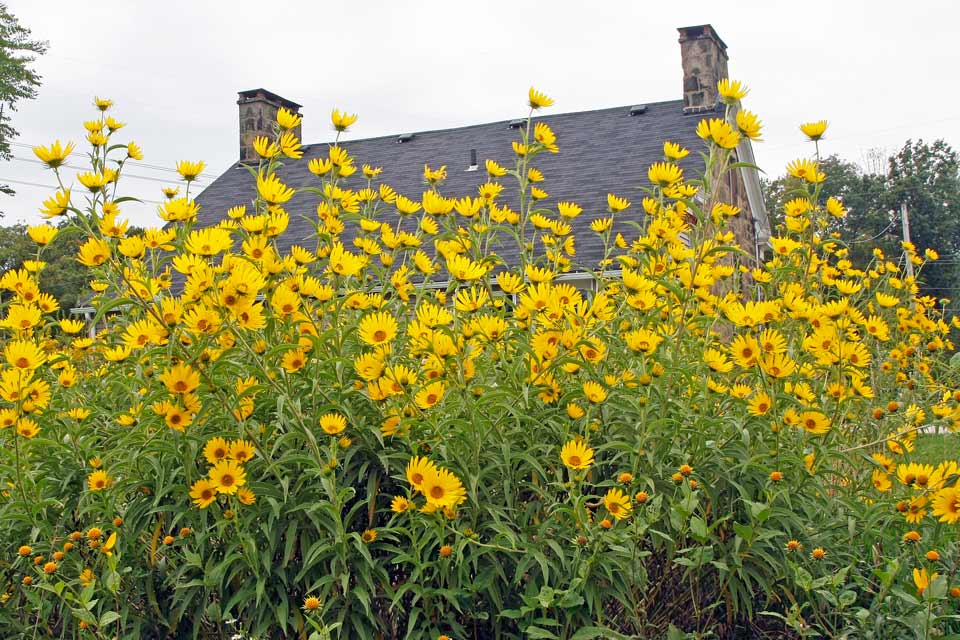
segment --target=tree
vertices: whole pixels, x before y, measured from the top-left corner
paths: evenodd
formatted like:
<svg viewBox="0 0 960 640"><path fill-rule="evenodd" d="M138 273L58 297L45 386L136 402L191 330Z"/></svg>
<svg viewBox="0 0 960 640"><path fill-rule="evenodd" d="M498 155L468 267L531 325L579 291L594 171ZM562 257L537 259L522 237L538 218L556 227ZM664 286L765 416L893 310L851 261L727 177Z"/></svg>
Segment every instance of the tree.
<svg viewBox="0 0 960 640"><path fill-rule="evenodd" d="M849 213L845 218L833 220L828 231L840 231L847 240L851 258L858 265L865 265L870 261L872 248L877 245L893 260L902 254L901 202L907 204L911 225L911 239L921 252L927 248L937 249L942 259L925 265L920 277L922 287L929 296L960 298L959 270L960 260L960 187L958 154L942 139L930 144L908 140L898 152L886 159L885 173L864 170L856 164L833 155L820 161L821 170L828 175L822 186L822 199L833 196L842 200ZM765 185L765 201L774 226L783 221L783 204L796 195L794 191L799 185L798 179L785 175ZM874 167L883 166L875 161Z"/></svg>
<svg viewBox="0 0 960 640"><path fill-rule="evenodd" d="M37 55L44 54L49 43L30 39L31 33L29 29L20 25L16 18L8 10L6 4L0 2L0 159L8 160L12 157L11 142L18 134L11 124L12 112L16 111L18 101L35 98L41 78L31 67ZM11 195L15 192L7 185L0 185L1 192Z"/></svg>
<svg viewBox="0 0 960 640"><path fill-rule="evenodd" d="M81 234L76 228L72 228L64 221L59 225L60 231L54 239L43 251L42 259L46 265L39 277L42 289L55 297L59 302L62 314L66 314L81 301L80 297L91 293L88 284L89 274L77 264L76 256L80 245ZM26 225L19 224L0 228L0 273L10 269L21 268L25 260L37 260L37 245L28 237Z"/></svg>
<svg viewBox="0 0 960 640"><path fill-rule="evenodd" d="M951 306L955 308L960 299L960 285L958 281L960 258L960 157L945 141L939 139L928 145L921 140L915 142L908 140L902 149L889 159L888 184L889 197L898 210L901 203L906 203L909 213L911 240L919 249L934 248L941 254L941 259L924 267L921 278L926 293L939 298L948 297L955 301Z"/></svg>

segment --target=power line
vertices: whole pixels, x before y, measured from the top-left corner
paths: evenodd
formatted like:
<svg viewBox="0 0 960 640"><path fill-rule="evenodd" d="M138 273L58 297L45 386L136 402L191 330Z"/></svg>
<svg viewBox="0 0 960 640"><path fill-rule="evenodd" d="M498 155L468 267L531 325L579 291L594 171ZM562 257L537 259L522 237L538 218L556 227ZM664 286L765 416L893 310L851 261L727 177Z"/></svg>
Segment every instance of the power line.
<svg viewBox="0 0 960 640"><path fill-rule="evenodd" d="M0 183L8 183L26 186L55 190L59 190L61 187L54 185L50 185L0 177ZM164 203L159 201L137 198L141 202L160 205Z"/></svg>
<svg viewBox="0 0 960 640"><path fill-rule="evenodd" d="M129 161L129 160L124 163L134 166L161 171L176 173L180 173L176 169L137 161ZM40 145L35 145L19 142L10 142L11 145L32 149ZM197 175L212 178L216 178L216 175L205 172Z"/></svg>
<svg viewBox="0 0 960 640"><path fill-rule="evenodd" d="M169 184L171 180L128 173L122 173L121 176L125 177L151 181ZM43 165L47 164L36 159L13 156L13 160ZM68 164L63 164L62 166L78 170L84 170L89 168L83 166ZM204 183L194 181L196 185L201 187L206 186Z"/></svg>

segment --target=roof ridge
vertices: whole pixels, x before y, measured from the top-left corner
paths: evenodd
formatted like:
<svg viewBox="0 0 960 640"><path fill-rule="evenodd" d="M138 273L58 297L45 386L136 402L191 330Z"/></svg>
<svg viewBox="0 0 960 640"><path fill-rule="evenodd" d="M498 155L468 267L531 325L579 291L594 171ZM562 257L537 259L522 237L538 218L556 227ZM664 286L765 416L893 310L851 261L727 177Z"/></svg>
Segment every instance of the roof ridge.
<svg viewBox="0 0 960 640"><path fill-rule="evenodd" d="M420 134L445 133L446 132L461 131L503 123L507 124L516 118L508 118L466 125L424 130L407 130L395 133L348 140L341 140L339 144L346 144L379 140L393 138L407 133ZM640 104L646 105L648 108L672 104L682 105L684 101L682 99L665 100L653 102L639 102L623 105L578 111L571 111L540 116L535 116L533 120L539 120L567 116L622 110L628 110L633 106ZM306 148L328 144L333 144L332 140L302 144Z"/></svg>

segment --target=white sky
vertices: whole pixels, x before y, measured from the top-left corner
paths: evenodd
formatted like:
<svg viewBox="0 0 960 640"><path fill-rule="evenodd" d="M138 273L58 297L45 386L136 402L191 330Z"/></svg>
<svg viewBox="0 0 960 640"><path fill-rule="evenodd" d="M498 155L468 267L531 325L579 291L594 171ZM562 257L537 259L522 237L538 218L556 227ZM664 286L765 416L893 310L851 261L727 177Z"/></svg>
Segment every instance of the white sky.
<svg viewBox="0 0 960 640"><path fill-rule="evenodd" d="M471 2L384 0L324 2L176 1L8 0L10 11L51 47L36 65L44 80L37 99L23 104L13 120L22 144L46 144L55 139L83 142L82 120L93 118L93 94L114 99L113 116L130 124L117 136L139 142L149 165L172 168L179 159L203 159L210 175L218 175L238 158L237 90L263 87L304 105L304 143L330 139L329 111L335 106L361 115L347 139L478 123L525 115L525 92L531 83L557 100L550 112L575 111L682 98L682 77L676 27L710 22L728 45L731 77L745 81L752 90L744 104L764 120L766 142L755 145L758 162L772 177L781 174L786 161L812 151L796 127L800 122L823 118L831 122L824 150L860 162L871 148L893 151L908 138L941 139L960 149L960 91L957 87L959 3L951 1L780 1L708 2L475 0ZM15 198L0 197L1 224L38 220L36 209L53 190L15 183ZM128 195L160 201L160 188L177 177L173 172L140 166L127 173L153 179L126 179ZM52 185L53 177L40 164L16 160L0 164L0 180ZM156 224L155 204L127 204L121 209L136 225ZM16 158L35 159L29 147L15 146Z"/></svg>

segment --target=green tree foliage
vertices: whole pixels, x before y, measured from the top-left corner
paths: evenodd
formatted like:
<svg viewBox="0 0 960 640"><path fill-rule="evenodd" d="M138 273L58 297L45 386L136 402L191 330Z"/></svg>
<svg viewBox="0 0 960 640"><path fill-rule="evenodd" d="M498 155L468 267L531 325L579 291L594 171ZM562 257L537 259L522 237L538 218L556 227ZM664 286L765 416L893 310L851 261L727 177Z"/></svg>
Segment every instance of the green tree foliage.
<svg viewBox="0 0 960 640"><path fill-rule="evenodd" d="M70 308L76 306L90 291L88 286L89 276L77 262L76 257L80 243L81 235L78 230L65 224L60 224L60 231L44 252L43 259L46 265L39 278L43 290L50 293L58 300L63 314L68 314ZM35 260L37 256L37 246L27 235L25 225L20 224L0 228L0 272L20 268L25 260Z"/></svg>
<svg viewBox="0 0 960 640"><path fill-rule="evenodd" d="M37 55L44 53L49 45L45 42L31 39L31 33L29 29L19 24L15 16L11 14L5 3L0 3L0 159L9 160L12 156L10 143L18 134L11 124L12 112L16 111L19 100L35 98L41 78L31 67ZM13 191L8 185L0 185L0 191L11 195Z"/></svg>
<svg viewBox="0 0 960 640"><path fill-rule="evenodd" d="M834 155L824 158L820 164L827 177L822 186L823 197L835 196L843 202L848 212L845 218L831 220L829 231L839 232L846 238L852 260L859 265L870 261L873 247L880 247L890 258L900 257L902 234L900 205L907 203L911 225L911 239L919 249L934 248L941 254L941 260L926 264L920 277L926 294L938 297L960 298L960 271L956 268L960 262L960 187L958 154L943 140L928 143L908 140L900 150L886 159L886 173L865 170L856 164ZM801 182L787 174L765 185L765 199L774 227L783 222L784 204L796 195Z"/></svg>

